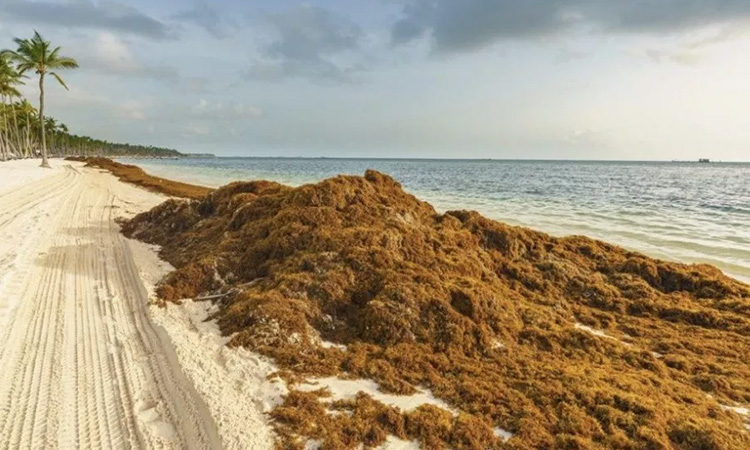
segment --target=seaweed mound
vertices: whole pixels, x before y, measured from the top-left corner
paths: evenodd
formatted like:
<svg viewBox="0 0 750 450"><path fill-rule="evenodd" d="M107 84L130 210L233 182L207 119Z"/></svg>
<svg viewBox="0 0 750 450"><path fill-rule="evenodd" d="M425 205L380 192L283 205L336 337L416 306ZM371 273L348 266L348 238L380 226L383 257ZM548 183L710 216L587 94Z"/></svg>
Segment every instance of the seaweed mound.
<svg viewBox="0 0 750 450"><path fill-rule="evenodd" d="M73 156L64 158L69 161L85 162L87 167L99 168L110 172L124 182L134 184L156 193L164 194L169 196L193 199L201 199L213 190L209 188L175 181L149 175L138 166L119 163L107 158L99 157L79 157Z"/></svg>
<svg viewBox="0 0 750 450"><path fill-rule="evenodd" d="M291 381L310 376L341 376L374 379L383 390L404 395L426 387L457 410L456 415L429 405L405 414L361 394L355 401L320 403L325 393L292 393L274 414L282 448L302 448L305 437L323 440L323 448L369 448L381 444L388 434L419 440L425 448L600 449L748 449L750 445L747 420L729 407L750 404L750 288L706 265L686 265L661 261L584 237L555 238L543 233L499 223L465 210L438 214L432 206L405 192L397 181L381 173L369 170L364 177L340 176L315 184L292 188L269 182L232 183L197 200L171 200L123 224L124 234L162 246L161 256L177 268L157 288L164 301L209 297L219 303L218 322L233 346L245 346L274 358ZM514 433L506 442L492 431L497 427ZM333 414L330 408L345 410L348 414ZM345 351L323 341L346 345Z"/></svg>

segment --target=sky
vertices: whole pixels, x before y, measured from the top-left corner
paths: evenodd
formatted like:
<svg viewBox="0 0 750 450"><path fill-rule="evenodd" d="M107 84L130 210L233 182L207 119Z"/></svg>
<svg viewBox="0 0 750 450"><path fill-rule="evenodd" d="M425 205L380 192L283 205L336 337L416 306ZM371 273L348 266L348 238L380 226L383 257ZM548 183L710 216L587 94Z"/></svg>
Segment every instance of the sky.
<svg viewBox="0 0 750 450"><path fill-rule="evenodd" d="M35 29L81 63L80 69L62 73L71 90L51 85L47 89L47 112L67 125L75 133L114 141L165 146L187 152L209 152L217 155L367 157L663 160L708 158L729 161L750 161L750 0L368 0L289 1L285 0L141 0L119 1L69 0L0 0L0 48L14 48L12 37L30 37ZM22 89L31 97L38 95L33 81Z"/></svg>

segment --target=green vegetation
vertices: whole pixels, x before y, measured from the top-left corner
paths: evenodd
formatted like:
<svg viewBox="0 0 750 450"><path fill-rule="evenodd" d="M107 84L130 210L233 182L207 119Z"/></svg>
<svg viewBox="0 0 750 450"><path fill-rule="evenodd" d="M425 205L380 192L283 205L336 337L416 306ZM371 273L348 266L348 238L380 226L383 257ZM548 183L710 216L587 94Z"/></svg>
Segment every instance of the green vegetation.
<svg viewBox="0 0 750 450"><path fill-rule="evenodd" d="M23 76L26 72L33 71L39 76L39 90L40 94L38 115L39 119L42 151L42 167L48 167L46 137L44 110L45 90L44 85L45 75L53 76L67 91L67 86L61 77L56 72L50 71L56 69L73 69L78 68L78 64L74 58L59 55L60 47L51 49L51 43L43 38L36 30L34 36L30 39L15 38L14 41L19 48L15 51L7 50L3 52L9 60L15 63L18 77Z"/></svg>
<svg viewBox="0 0 750 450"><path fill-rule="evenodd" d="M47 154L54 156L180 156L179 151L158 147L115 143L70 133L67 126L44 114L45 87L44 83L46 75L52 76L67 90L67 86L56 70L77 68L78 64L75 59L60 55L60 47L54 47L36 31L31 39L14 38L17 50L3 50L0 54L0 160L15 158L30 158L41 154L43 167L48 167ZM22 95L19 88L33 71L38 77L40 95L38 108L33 107Z"/></svg>

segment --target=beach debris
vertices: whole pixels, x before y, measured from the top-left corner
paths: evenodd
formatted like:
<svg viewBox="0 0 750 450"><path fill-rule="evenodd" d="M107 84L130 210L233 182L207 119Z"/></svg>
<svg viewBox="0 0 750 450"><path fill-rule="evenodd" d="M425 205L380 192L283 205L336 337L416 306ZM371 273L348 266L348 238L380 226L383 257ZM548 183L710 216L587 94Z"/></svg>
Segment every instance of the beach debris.
<svg viewBox="0 0 750 450"><path fill-rule="evenodd" d="M174 197L195 199L202 198L209 193L212 189L205 187L169 180L149 175L138 166L119 163L107 158L97 157L67 157L66 160L81 162L85 162L87 167L92 167L102 169L110 172L124 182L137 185L154 192Z"/></svg>
<svg viewBox="0 0 750 450"><path fill-rule="evenodd" d="M393 437L406 442L418 441L422 448L488 449L577 448L750 449L750 436L739 416L721 413L719 404L748 403L750 394L750 288L710 266L665 262L582 236L561 238L493 221L469 210L441 213L403 190L398 181L372 170L361 176L341 176L294 188L267 181L233 183L194 200L171 200L122 224L125 235L162 246L161 256L176 268L156 288L164 301L220 294L257 279L234 295L218 296L214 317L231 346L244 347L274 359L291 391L272 413L281 448L300 449L310 440L330 449L377 448ZM360 388L341 399L328 384L310 392L306 388L314 380L371 380L377 391ZM411 410L383 402L383 395L409 396L428 391L452 410L426 403Z"/></svg>

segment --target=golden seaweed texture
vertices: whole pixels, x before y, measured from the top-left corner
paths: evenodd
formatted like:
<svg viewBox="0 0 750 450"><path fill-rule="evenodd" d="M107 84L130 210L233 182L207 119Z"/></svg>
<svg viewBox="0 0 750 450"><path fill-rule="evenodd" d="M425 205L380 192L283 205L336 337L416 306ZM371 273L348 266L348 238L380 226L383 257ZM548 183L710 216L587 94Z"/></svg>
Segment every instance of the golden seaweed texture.
<svg viewBox="0 0 750 450"><path fill-rule="evenodd" d="M164 194L169 196L193 199L199 199L205 197L212 189L204 187L170 180L149 175L138 166L130 165L119 163L107 158L97 157L67 157L66 160L72 161L85 162L87 167L92 167L107 170L124 182L137 185L153 192Z"/></svg>
<svg viewBox="0 0 750 450"><path fill-rule="evenodd" d="M341 376L373 379L387 392L411 395L417 387L427 388L460 412L456 415L430 405L405 413L363 395L346 402L325 402L325 393L293 392L273 414L282 448L300 448L306 438L320 439L326 449L374 448L389 434L420 441L425 448L748 450L750 442L746 418L721 406L750 405L750 288L709 266L665 262L585 237L556 238L530 229L509 226L467 211L440 213L408 193L391 177L369 170L364 177L342 176L295 188L268 182L233 183L194 201L169 201L123 224L125 234L162 246L162 256L177 268L157 288L165 302L219 294L217 320L233 346L244 346L274 358L290 382L312 376ZM514 433L507 443L493 435L494 426ZM346 350L321 347L321 340L347 345Z"/></svg>

